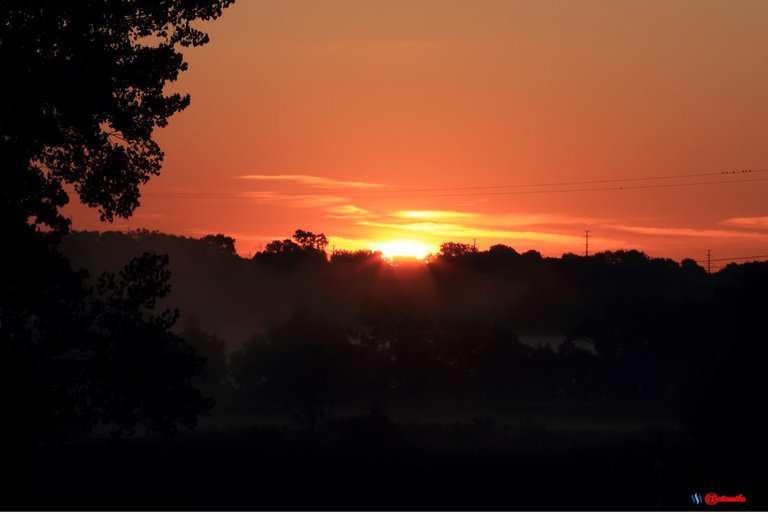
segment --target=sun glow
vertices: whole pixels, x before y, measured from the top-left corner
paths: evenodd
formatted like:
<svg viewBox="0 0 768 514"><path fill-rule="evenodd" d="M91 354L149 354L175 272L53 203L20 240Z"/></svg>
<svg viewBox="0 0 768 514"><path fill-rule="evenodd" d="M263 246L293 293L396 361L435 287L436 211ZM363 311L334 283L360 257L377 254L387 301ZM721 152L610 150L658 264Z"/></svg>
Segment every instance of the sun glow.
<svg viewBox="0 0 768 514"><path fill-rule="evenodd" d="M381 251L386 258L392 259L398 257L412 257L418 259L423 259L434 250L429 245L416 241L412 241L399 240L372 244L373 249Z"/></svg>

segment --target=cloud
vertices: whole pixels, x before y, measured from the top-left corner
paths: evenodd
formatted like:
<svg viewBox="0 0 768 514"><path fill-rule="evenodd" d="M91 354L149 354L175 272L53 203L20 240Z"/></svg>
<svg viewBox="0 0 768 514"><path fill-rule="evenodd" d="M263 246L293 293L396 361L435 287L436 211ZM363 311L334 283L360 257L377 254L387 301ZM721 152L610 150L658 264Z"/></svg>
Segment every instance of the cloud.
<svg viewBox="0 0 768 514"><path fill-rule="evenodd" d="M522 214L510 213L493 215L485 213L462 211L425 210L405 210L392 213L393 218L406 219L415 219L431 221L450 220L467 220L476 225L493 228L512 227L525 227L529 229L537 226L552 225L582 225L586 227L597 225L606 222L606 220L547 213Z"/></svg>
<svg viewBox="0 0 768 514"><path fill-rule="evenodd" d="M732 239L736 238L747 239L761 239L768 240L768 234L756 232L749 232L733 230L707 229L700 229L685 227L656 227L621 225L610 225L610 228L617 230L645 235L676 237L696 237L719 238L725 238Z"/></svg>
<svg viewBox="0 0 768 514"><path fill-rule="evenodd" d="M326 208L326 212L328 212L325 217L339 219L358 219L373 218L377 216L370 211L351 204L345 204L343 205L337 205Z"/></svg>
<svg viewBox="0 0 768 514"><path fill-rule="evenodd" d="M473 218L478 216L477 213L454 211L430 210L406 210L402 211L397 211L391 215L397 218L414 219L444 219L467 218Z"/></svg>
<svg viewBox="0 0 768 514"><path fill-rule="evenodd" d="M247 180L266 181L290 182L320 188L340 187L351 188L378 188L389 187L384 184L355 181L350 181L338 180L312 175L292 175L294 174L276 175L249 174L239 176L238 178Z"/></svg>
<svg viewBox="0 0 768 514"><path fill-rule="evenodd" d="M371 239L329 235L328 237L330 250L342 250L353 251L363 249L372 249L376 245L376 241L372 241Z"/></svg>
<svg viewBox="0 0 768 514"><path fill-rule="evenodd" d="M166 217L166 215L161 213L153 212L136 212L133 214L133 218L138 219L147 219L151 220L156 219L161 219Z"/></svg>
<svg viewBox="0 0 768 514"><path fill-rule="evenodd" d="M725 219L720 222L721 224L744 228L757 229L763 230L764 229L768 229L768 216L758 216L756 217L737 217Z"/></svg>
<svg viewBox="0 0 768 514"><path fill-rule="evenodd" d="M575 244L582 242L582 236L525 230L521 231L513 231L496 228L486 228L447 223L423 222L399 224L368 221L359 221L358 224L367 226L428 234L432 236L463 238L473 238L478 237L485 238L508 239L550 242L554 243Z"/></svg>
<svg viewBox="0 0 768 514"><path fill-rule="evenodd" d="M511 227L528 226L557 225L580 225L588 228L588 227L601 224L606 222L606 220L595 218L590 218L578 217L560 214L544 213L522 214L511 213L494 216L484 215L482 220L483 224L489 224L497 226L507 226Z"/></svg>

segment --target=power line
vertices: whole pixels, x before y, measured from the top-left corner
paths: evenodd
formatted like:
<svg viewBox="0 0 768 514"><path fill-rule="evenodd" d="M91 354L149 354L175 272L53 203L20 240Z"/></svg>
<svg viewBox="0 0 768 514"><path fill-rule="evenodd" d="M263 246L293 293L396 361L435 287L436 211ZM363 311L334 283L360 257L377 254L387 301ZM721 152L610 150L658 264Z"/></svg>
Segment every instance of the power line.
<svg viewBox="0 0 768 514"><path fill-rule="evenodd" d="M351 195L347 198L359 199L357 198L393 198L416 197L443 197L466 196L476 196L480 195L487 196L514 195L540 194L559 193L586 192L632 190L664 188L671 187L681 187L705 185L728 184L750 182L759 182L768 181L768 178L760 178L756 179L735 180L719 181L706 181L681 183L623 186L568 189L554 189L531 191L506 191L462 193L425 194L403 195L392 196L383 194L381 195L370 195L366 196L358 195Z"/></svg>
<svg viewBox="0 0 768 514"><path fill-rule="evenodd" d="M768 173L768 168L748 169L697 173L660 175L644 177L636 177L585 180L512 184L503 185L503 184L479 186L469 186L447 187L413 188L386 189L379 192L384 193L432 192L501 189L535 187L567 186L580 185L614 183L677 179L684 178L711 177L717 176L724 177L740 175ZM300 191L294 194L316 194L320 192L327 194L345 194L351 191L359 191L359 189L348 189L326 190Z"/></svg>
<svg viewBox="0 0 768 514"><path fill-rule="evenodd" d="M385 192L418 192L441 191L493 189L536 187L563 186L629 182L676 179L681 178L687 178L742 175L756 173L754 174L768 173L768 168L764 169L750 169L714 172L670 175L661 175L645 177L614 178L610 179L600 179L577 181L549 182L520 184L479 186L454 187L432 188L412 188L397 190L388 190Z"/></svg>
<svg viewBox="0 0 768 514"><path fill-rule="evenodd" d="M685 182L662 184L633 185L606 187L580 188L550 189L527 191L494 191L472 192L436 193L427 193L434 190L423 190L426 194L406 194L392 195L398 190L365 195L346 194L346 198L353 199L403 198L484 196L517 195L561 193L599 192L666 188L760 182L768 181L768 177L751 179ZM145 197L171 198L178 199L260 199L247 193L146 193ZM282 192L274 196L280 195L296 197L313 197L331 194L342 194L319 190L311 193L302 193ZM410 193L421 191L417 189L399 190ZM501 188L514 186L482 186L489 188ZM532 185L521 185L515 187L535 187ZM472 187L468 187L461 190L478 189Z"/></svg>
<svg viewBox="0 0 768 514"><path fill-rule="evenodd" d="M731 257L720 258L714 259L700 260L694 261L699 263L708 262L715 262L732 261L754 259L768 259L768 255L753 255L755 256Z"/></svg>

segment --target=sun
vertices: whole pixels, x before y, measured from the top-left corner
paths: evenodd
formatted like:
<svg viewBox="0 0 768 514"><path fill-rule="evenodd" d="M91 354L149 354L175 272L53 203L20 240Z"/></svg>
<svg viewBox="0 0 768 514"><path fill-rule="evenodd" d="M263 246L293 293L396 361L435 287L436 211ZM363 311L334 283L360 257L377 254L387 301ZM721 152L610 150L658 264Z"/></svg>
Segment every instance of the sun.
<svg viewBox="0 0 768 514"><path fill-rule="evenodd" d="M416 241L397 240L399 241L390 241L372 244L373 249L381 251L386 258L391 259L398 257L410 257L422 260L433 251L429 245Z"/></svg>

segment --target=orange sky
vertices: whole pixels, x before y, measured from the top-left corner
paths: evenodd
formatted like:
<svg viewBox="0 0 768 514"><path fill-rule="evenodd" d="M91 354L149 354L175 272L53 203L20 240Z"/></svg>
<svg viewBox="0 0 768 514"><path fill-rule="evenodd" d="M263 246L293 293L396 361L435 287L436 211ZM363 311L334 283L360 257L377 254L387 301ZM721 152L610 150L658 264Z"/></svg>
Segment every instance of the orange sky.
<svg viewBox="0 0 768 514"><path fill-rule="evenodd" d="M69 210L76 229L149 228L188 236L222 232L237 238L239 252L245 255L272 239L287 237L297 228L326 233L338 248L369 247L378 241L409 240L436 246L443 241L476 242L481 249L502 242L522 251L533 248L551 256L584 251L584 230L589 228L593 251L635 247L655 256L704 258L709 247L714 258L768 254L768 30L768 1L643 1L295 0L240 0L219 20L205 26L212 38L208 46L185 51L190 68L172 89L192 93L192 105L156 135L166 154L163 172L143 189L142 205L131 219L102 225L94 212L74 204ZM718 175L721 171L752 169L752 174ZM718 182L713 184L678 186L692 182ZM681 175L702 176L653 179Z"/></svg>

